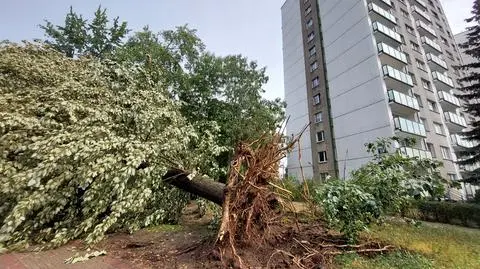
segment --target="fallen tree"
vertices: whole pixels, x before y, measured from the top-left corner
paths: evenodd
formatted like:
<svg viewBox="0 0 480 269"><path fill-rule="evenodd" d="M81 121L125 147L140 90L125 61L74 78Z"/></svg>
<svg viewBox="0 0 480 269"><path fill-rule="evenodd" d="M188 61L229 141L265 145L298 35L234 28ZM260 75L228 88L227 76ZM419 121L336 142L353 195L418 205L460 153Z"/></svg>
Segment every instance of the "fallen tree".
<svg viewBox="0 0 480 269"><path fill-rule="evenodd" d="M163 177L164 181L182 190L206 199L215 203L222 206L224 201L224 196L226 189L226 185L201 175L193 176L189 173L183 170L179 169L170 169Z"/></svg>

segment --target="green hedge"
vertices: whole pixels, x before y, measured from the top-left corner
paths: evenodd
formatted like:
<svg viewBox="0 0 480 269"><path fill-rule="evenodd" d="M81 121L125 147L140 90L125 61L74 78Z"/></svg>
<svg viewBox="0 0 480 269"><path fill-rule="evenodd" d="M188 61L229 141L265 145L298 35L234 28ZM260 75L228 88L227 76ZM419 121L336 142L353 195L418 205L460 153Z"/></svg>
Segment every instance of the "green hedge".
<svg viewBox="0 0 480 269"><path fill-rule="evenodd" d="M479 228L480 226L480 205L478 204L458 202L418 201L414 201L412 209L404 211L404 216L429 221L459 225L470 227Z"/></svg>

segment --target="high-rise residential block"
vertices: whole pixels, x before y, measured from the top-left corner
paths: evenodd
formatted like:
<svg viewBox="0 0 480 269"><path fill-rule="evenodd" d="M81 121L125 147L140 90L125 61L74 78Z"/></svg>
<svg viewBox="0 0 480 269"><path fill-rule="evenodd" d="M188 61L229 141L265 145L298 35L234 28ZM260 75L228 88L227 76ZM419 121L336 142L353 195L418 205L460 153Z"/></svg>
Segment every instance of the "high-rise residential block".
<svg viewBox="0 0 480 269"><path fill-rule="evenodd" d="M457 79L460 74L452 67L460 63L460 56L442 7L439 0L286 0L281 10L282 17L283 50L286 111L290 118L287 124L288 135L295 135L310 123L297 146L288 156L287 173L300 179L305 178L348 177L351 171L360 167L372 159L364 144L375 141L379 137L413 137L417 142L412 146L397 144L395 149L405 155L441 160L444 165L441 169L442 176L455 180L461 178L461 171L456 162L455 151L470 144L457 135L469 125L469 116L462 112L462 101L454 96L458 88ZM452 199L462 199L465 195L464 191L451 190Z"/></svg>

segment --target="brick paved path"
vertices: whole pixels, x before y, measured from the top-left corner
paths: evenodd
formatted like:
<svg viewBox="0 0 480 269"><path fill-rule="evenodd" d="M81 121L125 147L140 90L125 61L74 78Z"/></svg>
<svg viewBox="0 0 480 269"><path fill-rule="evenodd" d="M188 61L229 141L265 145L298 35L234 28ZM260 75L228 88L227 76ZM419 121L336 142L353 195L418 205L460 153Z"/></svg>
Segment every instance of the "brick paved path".
<svg viewBox="0 0 480 269"><path fill-rule="evenodd" d="M112 257L108 255L104 256L95 257L87 261L73 264L65 264L64 260L73 256L78 252L73 246L65 246L63 247L52 250L37 252L11 253L0 255L0 269L78 269L122 269L139 268L130 264L126 261L118 258Z"/></svg>

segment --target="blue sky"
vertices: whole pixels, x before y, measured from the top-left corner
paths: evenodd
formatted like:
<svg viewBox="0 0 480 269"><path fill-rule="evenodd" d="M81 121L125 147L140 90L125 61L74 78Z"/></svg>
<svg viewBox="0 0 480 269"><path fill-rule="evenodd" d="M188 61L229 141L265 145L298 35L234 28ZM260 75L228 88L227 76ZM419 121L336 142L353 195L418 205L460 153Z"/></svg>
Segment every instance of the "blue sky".
<svg viewBox="0 0 480 269"><path fill-rule="evenodd" d="M36 38L43 38L43 32L37 27L45 18L56 24L62 24L66 13L70 5L79 13L89 18L100 4L108 9L109 16L119 16L121 20L128 21L130 29L137 30L148 24L152 30L158 31L175 28L175 26L187 24L192 28L197 29L208 50L218 55L241 54L252 60L256 60L260 66L266 66L270 79L265 88L267 98L283 97L283 76L280 8L285 0L170 0L148 1L144 0L128 1L103 0L0 0L0 40L7 39L12 41L29 40ZM463 19L468 16L473 2L472 0L442 0L446 14L451 24L453 33L462 32L465 26Z"/></svg>

